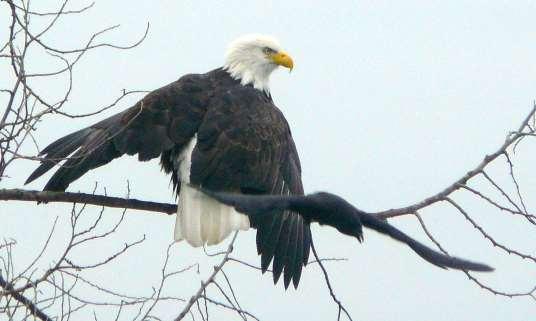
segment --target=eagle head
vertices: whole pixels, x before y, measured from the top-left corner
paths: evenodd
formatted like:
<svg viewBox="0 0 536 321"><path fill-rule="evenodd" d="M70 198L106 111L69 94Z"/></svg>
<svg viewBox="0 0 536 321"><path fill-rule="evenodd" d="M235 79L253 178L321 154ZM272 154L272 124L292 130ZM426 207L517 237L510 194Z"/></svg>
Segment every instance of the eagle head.
<svg viewBox="0 0 536 321"><path fill-rule="evenodd" d="M263 35L254 34L240 37L231 43L228 48L225 61L224 69L228 71L233 78L240 80L242 85L246 85L250 84L255 88L269 93L269 76L277 67L282 66L292 70L293 66L293 60L282 48L278 41L274 37Z"/></svg>

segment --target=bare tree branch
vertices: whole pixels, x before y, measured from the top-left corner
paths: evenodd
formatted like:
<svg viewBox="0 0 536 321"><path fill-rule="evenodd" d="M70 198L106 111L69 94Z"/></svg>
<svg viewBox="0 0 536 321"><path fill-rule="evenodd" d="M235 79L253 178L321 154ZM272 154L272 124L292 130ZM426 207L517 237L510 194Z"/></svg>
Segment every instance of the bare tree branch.
<svg viewBox="0 0 536 321"><path fill-rule="evenodd" d="M168 214L175 214L177 210L177 206L173 204L160 203L140 200L83 193L55 192L47 191L35 191L16 189L0 189L0 200L5 201L11 200L28 201L43 203L52 203L57 202L70 203L87 204L115 208L141 210L153 212L158 212Z"/></svg>
<svg viewBox="0 0 536 321"><path fill-rule="evenodd" d="M324 276L325 281L327 286L329 290L330 295L335 303L337 304L338 310L337 317L337 321L341 320L341 312L343 312L350 321L354 321L353 320L351 316L345 307L342 303L337 297L329 279L328 273L321 260L317 253L314 243L311 243L311 248L316 260L320 267Z"/></svg>
<svg viewBox="0 0 536 321"><path fill-rule="evenodd" d="M214 266L214 269L211 275L204 281L202 281L201 285L197 292L191 297L187 304L182 310L178 316L173 320L178 321L183 319L190 310L194 303L195 303L201 298L206 296L204 294L206 289L211 283L215 282L215 278L222 269L225 264L229 261L229 255L232 253L234 244L238 234L236 231L233 237L227 248L221 261L218 265Z"/></svg>
<svg viewBox="0 0 536 321"><path fill-rule="evenodd" d="M411 214L423 208L438 202L445 201L447 196L460 189L471 179L478 175L483 173L484 169L492 162L500 156L506 153L507 149L514 144L521 138L525 137L526 132L524 132L526 128L530 128L529 123L536 113L536 105L534 105L519 127L517 131L511 133L497 151L484 157L484 159L473 169L469 171L459 179L440 192L417 203L412 205L400 208L387 210L374 213L375 214L382 218L389 218L398 216Z"/></svg>
<svg viewBox="0 0 536 321"><path fill-rule="evenodd" d="M23 304L29 311L32 315L38 318L43 321L52 321L52 319L40 309L29 299L24 296L18 292L14 292L13 286L5 280L0 273L0 287L6 291L10 293L13 298Z"/></svg>

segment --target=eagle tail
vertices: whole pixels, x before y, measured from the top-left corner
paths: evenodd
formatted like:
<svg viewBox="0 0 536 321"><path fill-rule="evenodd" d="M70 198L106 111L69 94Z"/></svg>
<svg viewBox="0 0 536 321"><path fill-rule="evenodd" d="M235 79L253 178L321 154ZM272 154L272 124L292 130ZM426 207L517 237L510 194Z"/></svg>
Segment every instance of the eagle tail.
<svg viewBox="0 0 536 321"><path fill-rule="evenodd" d="M184 184L180 189L174 236L175 241L185 240L191 245L195 247L199 247L205 244L210 245L216 244L222 241L232 232L238 230L248 230L250 226L249 218L245 215L239 213L232 207L219 202L209 196L186 184Z"/></svg>

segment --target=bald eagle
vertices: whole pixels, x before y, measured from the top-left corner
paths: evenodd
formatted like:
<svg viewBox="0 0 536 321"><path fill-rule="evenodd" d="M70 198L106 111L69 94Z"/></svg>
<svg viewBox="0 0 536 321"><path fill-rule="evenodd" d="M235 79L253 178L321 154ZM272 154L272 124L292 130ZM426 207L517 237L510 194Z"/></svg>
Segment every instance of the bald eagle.
<svg viewBox="0 0 536 321"><path fill-rule="evenodd" d="M272 260L274 284L283 272L285 289L293 281L294 287L298 285L302 269L309 257L311 238L309 223L289 209L270 217L248 217L192 187L201 187L216 191L251 194L303 195L300 162L288 123L280 110L274 105L269 88L269 75L280 66L293 70L293 60L282 48L276 39L262 35L247 35L231 43L226 54L224 66L203 74L189 74L159 89L152 91L136 104L122 112L54 141L40 152L43 159L40 165L27 179L26 184L41 176L62 160L67 159L51 177L43 190L64 191L70 184L90 170L102 166L123 155L137 155L140 162L159 157L164 171L169 174L178 198L178 207L174 235L176 241L184 240L195 247L219 243L235 230L257 229L256 243L261 259L262 272L266 271Z"/></svg>

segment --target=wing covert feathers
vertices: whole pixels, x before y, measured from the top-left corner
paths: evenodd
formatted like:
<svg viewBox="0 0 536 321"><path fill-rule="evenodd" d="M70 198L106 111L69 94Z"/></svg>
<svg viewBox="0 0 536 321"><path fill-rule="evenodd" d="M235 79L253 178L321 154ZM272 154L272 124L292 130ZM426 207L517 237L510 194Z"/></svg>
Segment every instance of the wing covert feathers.
<svg viewBox="0 0 536 321"><path fill-rule="evenodd" d="M101 121L91 126L68 135L53 142L39 153L43 158L41 164L28 178L26 183L30 183L48 171L55 165L65 161L55 173L45 186L44 190L63 191L74 181L83 175L88 171L104 165L125 154L130 155L137 154L139 161L146 161L159 156L174 148L179 149L194 135L206 109L206 104L211 94L206 91L199 91L199 87L207 86L206 79L199 75L186 75L177 81L154 91L145 96L141 101L126 110ZM165 170L170 169L163 165Z"/></svg>

